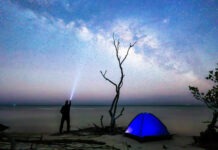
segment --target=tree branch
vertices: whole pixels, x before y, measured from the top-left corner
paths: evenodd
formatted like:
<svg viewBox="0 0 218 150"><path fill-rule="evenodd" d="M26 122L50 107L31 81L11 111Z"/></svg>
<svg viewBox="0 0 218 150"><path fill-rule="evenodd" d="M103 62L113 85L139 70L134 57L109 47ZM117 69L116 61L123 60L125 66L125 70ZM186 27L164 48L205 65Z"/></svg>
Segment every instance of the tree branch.
<svg viewBox="0 0 218 150"><path fill-rule="evenodd" d="M101 124L101 128L104 128L103 119L104 116L102 114L100 120Z"/></svg>
<svg viewBox="0 0 218 150"><path fill-rule="evenodd" d="M123 107L120 113L115 119L117 119L121 116L123 115L123 111L126 109Z"/></svg>
<svg viewBox="0 0 218 150"><path fill-rule="evenodd" d="M116 55L117 59L120 65L121 56L120 58L119 54L119 45L115 45Z"/></svg>
<svg viewBox="0 0 218 150"><path fill-rule="evenodd" d="M128 48L127 52L125 56L121 62L122 65L123 63L127 57L131 48L135 45L137 41L135 41L132 45L131 42Z"/></svg>
<svg viewBox="0 0 218 150"><path fill-rule="evenodd" d="M112 84L117 88L117 84L113 82L113 81L106 77L106 75L107 71L106 70L104 74L101 70L100 72L104 79L111 83Z"/></svg>
<svg viewBox="0 0 218 150"><path fill-rule="evenodd" d="M115 48L115 49L118 53L119 48L119 44L120 44L119 40L117 40L117 44L114 36L114 32L113 34L113 44Z"/></svg>
<svg viewBox="0 0 218 150"><path fill-rule="evenodd" d="M123 85L123 81L122 81L119 87L121 88Z"/></svg>

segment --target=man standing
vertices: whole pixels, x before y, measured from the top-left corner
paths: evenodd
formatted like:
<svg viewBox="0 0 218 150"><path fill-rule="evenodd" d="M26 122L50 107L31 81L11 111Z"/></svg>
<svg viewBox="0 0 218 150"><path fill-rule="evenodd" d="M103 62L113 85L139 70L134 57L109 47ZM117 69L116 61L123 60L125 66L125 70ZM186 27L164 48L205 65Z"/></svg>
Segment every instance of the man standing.
<svg viewBox="0 0 218 150"><path fill-rule="evenodd" d="M60 111L60 112L62 115L61 122L59 130L60 133L62 133L63 126L65 121L67 122L67 132L71 131L70 130L70 113L71 101L66 100L65 103L65 105L63 105Z"/></svg>

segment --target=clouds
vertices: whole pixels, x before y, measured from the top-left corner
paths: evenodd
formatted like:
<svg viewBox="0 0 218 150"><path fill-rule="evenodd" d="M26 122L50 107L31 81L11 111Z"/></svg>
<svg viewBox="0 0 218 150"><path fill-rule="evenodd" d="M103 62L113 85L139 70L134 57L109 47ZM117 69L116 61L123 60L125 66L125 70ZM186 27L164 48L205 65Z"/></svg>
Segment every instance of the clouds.
<svg viewBox="0 0 218 150"><path fill-rule="evenodd" d="M77 29L77 32L80 38L85 41L89 41L93 40L93 35L85 25L82 26Z"/></svg>
<svg viewBox="0 0 218 150"><path fill-rule="evenodd" d="M187 58L185 58L181 55L179 56L174 48L175 47L166 46L163 44L160 38L158 38L159 34L158 32L148 28L146 25L142 24L136 20L127 21L123 21L119 20L114 22L112 27L107 29L108 30L103 32L107 32L106 36L107 35L113 34L114 32L123 43L121 44L126 45L122 48L127 50L129 42L137 41L137 43L132 54L131 59L132 60L134 60L135 66L140 66L137 64L145 64L148 62L152 63L155 65L157 65L162 68L169 70L173 70L180 73L184 72L189 71L186 62L183 61ZM137 59L140 63L136 63ZM113 51L112 48L111 51Z"/></svg>

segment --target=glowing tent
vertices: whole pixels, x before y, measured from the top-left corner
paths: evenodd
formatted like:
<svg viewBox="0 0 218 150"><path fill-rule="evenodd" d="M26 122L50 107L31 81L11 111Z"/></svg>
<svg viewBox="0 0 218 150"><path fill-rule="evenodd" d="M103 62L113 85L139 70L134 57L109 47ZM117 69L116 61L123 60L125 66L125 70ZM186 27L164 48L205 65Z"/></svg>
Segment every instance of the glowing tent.
<svg viewBox="0 0 218 150"><path fill-rule="evenodd" d="M168 131L165 125L156 117L153 114L149 113L140 113L133 119L127 128L125 132L125 135L132 137L140 141L154 140L167 139L171 138L171 136Z"/></svg>

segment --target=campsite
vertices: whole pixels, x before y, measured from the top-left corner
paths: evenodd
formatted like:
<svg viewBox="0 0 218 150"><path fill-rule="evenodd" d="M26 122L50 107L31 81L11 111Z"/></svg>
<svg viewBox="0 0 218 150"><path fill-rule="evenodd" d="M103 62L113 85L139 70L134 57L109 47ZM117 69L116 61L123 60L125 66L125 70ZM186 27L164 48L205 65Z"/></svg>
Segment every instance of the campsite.
<svg viewBox="0 0 218 150"><path fill-rule="evenodd" d="M193 150L218 150L218 25L218 0L0 0L0 150L150 150L180 150L184 149Z"/></svg>
<svg viewBox="0 0 218 150"><path fill-rule="evenodd" d="M211 115L206 107L197 107L163 106L126 106L126 112L117 122L119 127L122 127L122 133L114 135L106 134L93 130L95 129L93 123L100 126L100 114L105 115L104 122L106 126L109 122L109 117L107 117L107 106L101 107L97 106L79 106L71 108L71 132L60 135L58 131L60 120L60 115L58 115L60 107L37 107L33 109L29 109L28 107L18 107L14 108L2 108L0 111L0 118L4 118L5 115L12 115L12 111L15 118L19 118L20 122L6 118L2 120L11 125L9 130L4 130L11 136L18 140L16 144L17 149L21 148L28 149L32 146L33 149L41 149L45 148L50 149L99 149L114 149L127 150L125 149L134 150L144 150L145 148L149 150L155 149L159 150L163 150L163 146L165 146L169 149L192 149L200 150L203 149L193 144L194 143L193 136L198 136L200 131L205 130L207 124L201 122L203 120L207 120ZM137 115L145 111L150 112L158 118L167 128L169 133L173 135L171 139L167 139L152 141L147 141L141 142L125 135L125 131L130 123L132 122ZM11 145L10 141L6 140L8 142L0 142L0 145L9 150ZM64 126L64 133L66 130L66 126ZM29 129L29 125L34 128ZM27 117L30 121L27 122Z"/></svg>

